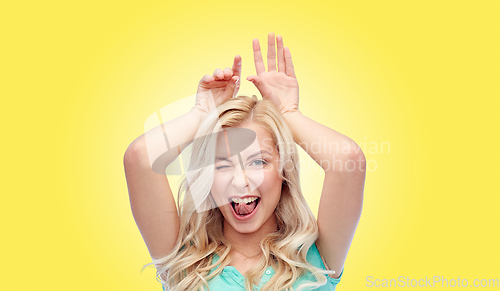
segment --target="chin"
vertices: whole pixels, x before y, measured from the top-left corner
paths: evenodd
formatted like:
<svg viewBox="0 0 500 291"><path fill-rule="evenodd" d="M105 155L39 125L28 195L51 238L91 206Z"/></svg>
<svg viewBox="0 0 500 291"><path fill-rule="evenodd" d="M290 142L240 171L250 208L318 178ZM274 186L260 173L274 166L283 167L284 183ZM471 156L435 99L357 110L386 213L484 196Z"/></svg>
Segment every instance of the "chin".
<svg viewBox="0 0 500 291"><path fill-rule="evenodd" d="M239 224L233 225L233 224L231 225L236 232L243 234L248 234L256 232L259 228L255 223L251 223L253 224L243 225L237 225Z"/></svg>
<svg viewBox="0 0 500 291"><path fill-rule="evenodd" d="M225 220L224 224L227 225L228 223L231 227L233 229L237 232L243 234L248 234L253 233L259 230L259 228L263 225L259 224L260 219L259 221L258 217L254 217L255 220L253 221L242 222L235 219L230 209L229 211L225 213L223 211L224 220Z"/></svg>

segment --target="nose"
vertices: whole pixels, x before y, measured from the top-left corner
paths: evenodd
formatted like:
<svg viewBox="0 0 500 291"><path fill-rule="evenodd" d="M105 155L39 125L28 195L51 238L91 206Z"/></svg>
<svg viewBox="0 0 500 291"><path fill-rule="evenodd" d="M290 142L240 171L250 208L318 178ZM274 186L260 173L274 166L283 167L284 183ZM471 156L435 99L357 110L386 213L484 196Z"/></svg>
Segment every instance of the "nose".
<svg viewBox="0 0 500 291"><path fill-rule="evenodd" d="M234 174L232 182L232 185L237 189L242 191L243 190L249 185L248 179L243 165L239 164L234 168Z"/></svg>

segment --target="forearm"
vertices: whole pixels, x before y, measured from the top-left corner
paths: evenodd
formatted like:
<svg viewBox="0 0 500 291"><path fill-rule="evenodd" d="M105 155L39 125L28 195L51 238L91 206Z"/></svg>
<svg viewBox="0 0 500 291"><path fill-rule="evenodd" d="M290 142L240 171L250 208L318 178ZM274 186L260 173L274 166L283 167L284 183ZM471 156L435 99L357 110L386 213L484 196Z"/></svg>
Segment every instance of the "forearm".
<svg viewBox="0 0 500 291"><path fill-rule="evenodd" d="M179 218L175 200L165 172L166 168L193 139L204 117L199 111L193 109L179 117L164 123L146 132L131 143L124 155L124 166L131 207L134 218L147 246L152 258L160 258L169 254L174 247L179 231Z"/></svg>
<svg viewBox="0 0 500 291"><path fill-rule="evenodd" d="M143 149L143 163L149 163L149 167L153 167L154 171L160 174L164 173L166 167L175 160L184 149L193 139L201 123L206 116L198 110L193 108L183 115L162 124L148 131L135 140L130 146L136 145Z"/></svg>
<svg viewBox="0 0 500 291"><path fill-rule="evenodd" d="M296 112L284 114L284 118L291 130L295 141L299 145L326 171L332 170L335 165L335 161L343 161L354 158L362 153L358 145L348 137L338 132L319 123L304 115L299 111L294 111Z"/></svg>

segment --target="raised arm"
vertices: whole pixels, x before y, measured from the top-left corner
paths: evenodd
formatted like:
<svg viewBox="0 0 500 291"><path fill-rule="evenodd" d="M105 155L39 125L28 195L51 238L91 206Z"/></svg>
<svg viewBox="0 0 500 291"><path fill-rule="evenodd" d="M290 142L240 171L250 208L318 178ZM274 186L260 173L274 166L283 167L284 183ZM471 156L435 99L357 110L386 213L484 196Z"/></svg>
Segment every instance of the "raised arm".
<svg viewBox="0 0 500 291"><path fill-rule="evenodd" d="M259 42L255 39L253 43L255 64L258 76L249 76L247 79L253 82L262 94L263 98L270 99L281 111L293 134L295 141L325 170L325 175L318 213L319 238L316 243L321 254L325 260L329 269L337 272L332 278L338 278L342 270L360 218L362 208L366 163L364 155L358 145L348 137L313 120L303 115L298 109L299 99L298 85L289 48L284 48L282 38L277 35L277 52L278 72L276 68L276 58L274 33L270 33L268 39L268 73L264 67ZM319 150L312 150L311 145L319 139L329 147Z"/></svg>
<svg viewBox="0 0 500 291"><path fill-rule="evenodd" d="M238 90L241 71L241 57L236 55L232 69L228 68L224 70L216 69L213 76L205 75L199 82L195 106L187 113L152 129L139 137L130 144L124 155L124 166L132 212L135 220L152 258L161 258L171 252L176 242L179 231L179 220L177 208L165 172L165 167L175 160L180 152L192 141L201 123L207 114L226 99L233 97ZM178 150L170 150L167 155L163 155L169 147ZM156 163L161 156L161 163ZM166 138L168 142L166 146Z"/></svg>
<svg viewBox="0 0 500 291"><path fill-rule="evenodd" d="M360 218L362 208L366 165L365 158L359 146L349 138L303 115L299 110L283 116L291 129L295 140L324 170L325 174L318 212L319 237L316 243L319 250L326 262L330 270L337 271L333 278L338 278L342 270ZM312 150L311 145L320 139L330 147L319 150Z"/></svg>

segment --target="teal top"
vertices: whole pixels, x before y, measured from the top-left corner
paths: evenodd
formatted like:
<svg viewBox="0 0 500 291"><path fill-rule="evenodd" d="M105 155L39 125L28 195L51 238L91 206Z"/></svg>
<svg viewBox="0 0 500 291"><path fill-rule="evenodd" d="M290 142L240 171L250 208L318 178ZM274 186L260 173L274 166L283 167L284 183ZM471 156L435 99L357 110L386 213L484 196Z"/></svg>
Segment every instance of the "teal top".
<svg viewBox="0 0 500 291"><path fill-rule="evenodd" d="M245 291L244 277L234 266L226 266L222 272L208 282L209 290L212 291ZM308 251L306 258L309 263L318 268L326 270L318 250L315 243L313 244ZM301 290L308 291L330 291L335 290L337 284L339 283L343 273L343 269L338 279L334 279L327 275L323 275L328 279L326 284L314 289L311 287ZM270 280L275 273L274 269L270 265L264 273L258 286L253 290L261 290L262 286ZM315 282L315 277L309 272L298 279L293 285L293 290L297 290L298 286L306 282ZM213 262L217 261L218 256L214 254ZM216 269L214 268L211 272Z"/></svg>

